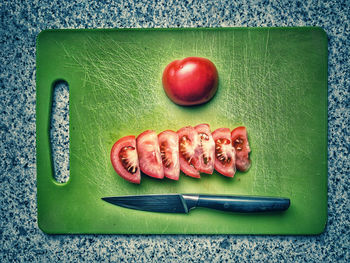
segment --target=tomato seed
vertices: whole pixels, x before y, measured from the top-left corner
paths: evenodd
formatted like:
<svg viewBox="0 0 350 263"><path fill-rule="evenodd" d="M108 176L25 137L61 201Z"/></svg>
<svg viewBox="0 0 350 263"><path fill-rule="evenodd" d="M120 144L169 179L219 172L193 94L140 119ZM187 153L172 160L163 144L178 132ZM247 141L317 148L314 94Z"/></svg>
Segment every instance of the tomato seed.
<svg viewBox="0 0 350 263"><path fill-rule="evenodd" d="M186 136L182 136L180 140L181 140L179 147L179 150L182 155L186 161L190 164L192 159L192 155L193 155L189 150L190 148L190 151L192 147L190 139Z"/></svg>
<svg viewBox="0 0 350 263"><path fill-rule="evenodd" d="M135 164L130 161L130 155L134 154L133 151L136 151L135 147L129 146L127 146L122 148L119 154L119 157L121 161L124 168L129 172L133 174L137 173L138 167L134 165Z"/></svg>
<svg viewBox="0 0 350 263"><path fill-rule="evenodd" d="M162 143L160 146L160 153L163 165L167 168L169 168L172 163L171 160L171 155L170 157L168 156L172 154L168 152L167 151L166 143Z"/></svg>
<svg viewBox="0 0 350 263"><path fill-rule="evenodd" d="M242 148L241 147L243 143L243 139L239 137L234 141L233 146L238 149L239 146L241 148L240 151Z"/></svg>
<svg viewBox="0 0 350 263"><path fill-rule="evenodd" d="M199 136L201 140L209 140L209 136L207 134L203 133L199 133Z"/></svg>
<svg viewBox="0 0 350 263"><path fill-rule="evenodd" d="M216 157L219 161L225 165L226 164L230 163L232 159L230 156L228 156L224 148L228 146L222 146L225 145L231 145L231 141L227 139L217 139L215 143L215 151Z"/></svg>

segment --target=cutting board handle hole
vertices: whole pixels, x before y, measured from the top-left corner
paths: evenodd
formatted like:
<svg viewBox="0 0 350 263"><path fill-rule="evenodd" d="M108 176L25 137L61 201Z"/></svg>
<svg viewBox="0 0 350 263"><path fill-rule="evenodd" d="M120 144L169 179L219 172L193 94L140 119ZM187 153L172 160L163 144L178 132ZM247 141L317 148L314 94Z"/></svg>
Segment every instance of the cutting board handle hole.
<svg viewBox="0 0 350 263"><path fill-rule="evenodd" d="M70 173L69 172L69 86L66 80L58 80L53 83L53 91L51 107L50 124L50 142L54 173L54 178L57 183L63 184L68 182Z"/></svg>

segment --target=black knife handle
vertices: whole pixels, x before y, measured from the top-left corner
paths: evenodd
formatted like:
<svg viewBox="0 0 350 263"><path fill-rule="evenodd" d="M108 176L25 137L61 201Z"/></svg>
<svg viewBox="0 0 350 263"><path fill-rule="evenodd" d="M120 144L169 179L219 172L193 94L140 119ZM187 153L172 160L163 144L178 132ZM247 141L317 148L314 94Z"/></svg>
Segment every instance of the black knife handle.
<svg viewBox="0 0 350 263"><path fill-rule="evenodd" d="M286 198L265 197L243 196L227 196L205 195L187 195L187 197L191 196L192 201L192 207L202 207L225 211L249 213L254 212L264 212L279 211L283 211L289 208L290 204L290 199ZM194 206L193 202L194 197L198 197L198 200Z"/></svg>

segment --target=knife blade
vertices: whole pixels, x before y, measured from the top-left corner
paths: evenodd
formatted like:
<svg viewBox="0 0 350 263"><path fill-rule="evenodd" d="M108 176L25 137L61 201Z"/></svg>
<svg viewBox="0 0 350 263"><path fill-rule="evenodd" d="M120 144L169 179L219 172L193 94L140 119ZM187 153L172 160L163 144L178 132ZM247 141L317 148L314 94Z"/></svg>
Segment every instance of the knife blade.
<svg viewBox="0 0 350 263"><path fill-rule="evenodd" d="M186 194L152 194L148 195L133 195L125 196L103 197L101 199L111 204L127 208L145 211L169 213L188 213L192 209L199 207L207 208L231 212L248 213L268 212L279 211L284 211L288 209L290 205L290 199L279 197L268 197L246 196L218 195Z"/></svg>

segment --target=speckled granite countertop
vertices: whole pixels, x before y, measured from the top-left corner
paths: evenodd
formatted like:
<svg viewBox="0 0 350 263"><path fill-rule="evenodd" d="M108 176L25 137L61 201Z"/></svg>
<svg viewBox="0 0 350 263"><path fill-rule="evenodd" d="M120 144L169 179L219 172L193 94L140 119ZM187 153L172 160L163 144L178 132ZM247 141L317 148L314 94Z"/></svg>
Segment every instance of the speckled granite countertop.
<svg viewBox="0 0 350 263"><path fill-rule="evenodd" d="M1 158L0 195L1 226L0 231L0 262L20 261L27 262L85 261L180 262L224 261L247 262L302 262L350 262L350 204L349 197L350 175L349 140L350 128L350 67L349 62L350 52L350 1L283 1L279 4L269 4L265 1L242 2L234 1L209 1L205 3L194 1L175 2L162 0L153 2L141 1L125 1L104 3L88 1L0 1L1 26L0 31L1 40L0 59L1 142L0 147ZM43 29L54 28L104 28L147 27L222 27L225 26L319 26L324 28L329 38L329 69L328 116L329 126L328 221L324 234L314 236L276 236L194 235L46 235L38 228L37 221L36 195L35 116L36 87L35 82L35 42L37 34Z"/></svg>

